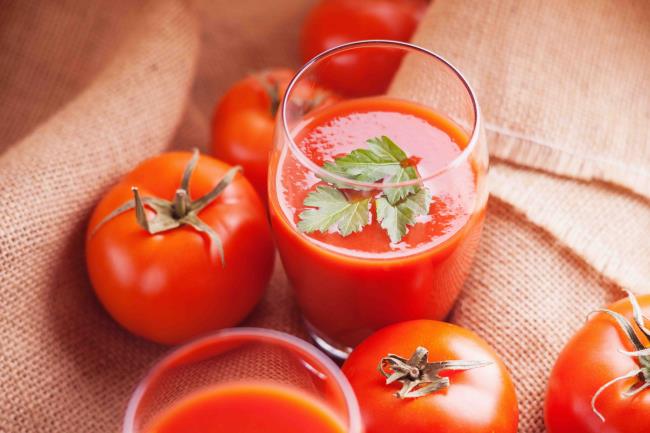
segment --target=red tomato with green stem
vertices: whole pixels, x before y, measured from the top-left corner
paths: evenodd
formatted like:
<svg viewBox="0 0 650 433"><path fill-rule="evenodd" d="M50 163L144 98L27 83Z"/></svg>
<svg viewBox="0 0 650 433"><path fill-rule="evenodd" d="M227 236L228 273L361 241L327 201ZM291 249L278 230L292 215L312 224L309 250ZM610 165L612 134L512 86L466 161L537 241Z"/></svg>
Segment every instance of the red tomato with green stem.
<svg viewBox="0 0 650 433"><path fill-rule="evenodd" d="M560 354L550 376L545 405L545 423L549 433L646 433L650 431L650 335L643 318L650 316L650 295L641 296L637 299L632 294L626 299L615 303L606 310L599 310L593 313L591 318L571 339Z"/></svg>
<svg viewBox="0 0 650 433"><path fill-rule="evenodd" d="M378 331L355 348L343 366L343 371L349 380L358 399L367 433L517 433L518 411L515 389L505 366L493 349L473 332L449 323L427 320L416 320L391 325Z"/></svg>
<svg viewBox="0 0 650 433"><path fill-rule="evenodd" d="M260 299L271 275L274 259L274 248L265 209L248 181L234 168L214 158L183 152L174 152L160 155L145 161L128 174L104 196L95 209L89 223L86 240L86 257L89 276L98 298L114 319L134 334L163 344L177 344L209 331L235 325L247 315Z"/></svg>
<svg viewBox="0 0 650 433"><path fill-rule="evenodd" d="M213 119L212 152L216 157L230 164L242 166L244 174L254 187L263 202L267 203L267 170L269 155L273 146L273 137L275 122L281 100L294 74L292 70L285 68L274 68L251 75L237 82L223 95L216 108ZM331 93L314 86L304 85L296 90L304 99L305 109L309 110L336 99Z"/></svg>
<svg viewBox="0 0 650 433"><path fill-rule="evenodd" d="M309 13L302 27L300 51L303 61L307 61L321 52L347 42L371 39L384 39L402 41L409 41L426 9L429 0L321 0ZM376 50L353 51L339 56L329 64L324 66L319 77L324 85L345 96L365 96L384 93L397 70L403 55L402 51L384 52L379 56Z"/></svg>

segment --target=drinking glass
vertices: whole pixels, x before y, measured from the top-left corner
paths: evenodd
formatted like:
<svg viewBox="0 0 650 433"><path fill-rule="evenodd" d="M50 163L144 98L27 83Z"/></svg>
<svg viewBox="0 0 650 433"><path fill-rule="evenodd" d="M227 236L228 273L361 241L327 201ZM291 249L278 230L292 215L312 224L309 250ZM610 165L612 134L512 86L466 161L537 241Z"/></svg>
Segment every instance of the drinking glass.
<svg viewBox="0 0 650 433"><path fill-rule="evenodd" d="M323 52L301 68L290 83L284 96L277 121L269 170L269 192L272 226L283 264L300 306L306 324L316 343L333 357L345 358L353 347L374 331L389 324L412 319L444 319L452 307L466 278L480 238L488 195L486 184L488 155L479 108L474 92L460 72L442 57L426 49L404 42L375 40L349 43ZM309 232L299 228L302 213L312 208L304 199L319 186L337 188L347 197L381 197L398 188L424 188L432 195L428 211L418 217L401 240L394 241L379 227L377 205L370 202L369 224L358 232L343 236L340 228ZM326 163L366 145L366 139L376 136L402 137L394 142L400 145L418 144L414 160L420 177L399 182L383 179L375 182L363 181L331 169ZM353 68L355 56L378 67L396 62L398 66L394 79L385 92L348 97L328 91L325 83L334 66L346 63ZM421 135L409 125L421 127L421 122L433 125L445 134L427 130ZM401 113L397 125L393 120L393 111Z"/></svg>
<svg viewBox="0 0 650 433"><path fill-rule="evenodd" d="M339 433L362 433L359 409L351 387L338 367L318 349L299 338L277 331L254 328L237 328L224 330L189 343L173 351L156 364L140 382L130 400L123 423L122 433L146 433L176 431L187 433L282 431L288 433L302 433L310 424L301 424L304 416L316 416L331 428L316 431ZM281 409L297 404L302 409L291 416ZM218 408L209 407L214 396L220 397ZM197 409L181 416L189 408ZM260 404L260 394L266 399ZM165 422L174 418L176 423Z"/></svg>

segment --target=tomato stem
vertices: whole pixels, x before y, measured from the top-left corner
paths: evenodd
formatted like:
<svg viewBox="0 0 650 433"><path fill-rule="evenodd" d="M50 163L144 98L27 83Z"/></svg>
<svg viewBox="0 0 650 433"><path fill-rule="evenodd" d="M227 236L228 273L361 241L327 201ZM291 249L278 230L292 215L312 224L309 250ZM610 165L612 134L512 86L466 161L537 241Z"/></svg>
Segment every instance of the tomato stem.
<svg viewBox="0 0 650 433"><path fill-rule="evenodd" d="M268 73L264 73L256 76L257 80L264 89L269 99L269 108L271 115L274 119L280 106L280 94L279 83L272 77Z"/></svg>
<svg viewBox="0 0 650 433"><path fill-rule="evenodd" d="M269 109L271 117L275 118L279 109L281 102L281 89L278 80L266 73L261 73L263 74L256 75L256 79L264 89L269 99ZM304 114L308 113L321 105L331 96L331 92L321 89L316 89L310 98L295 97L294 100L297 103Z"/></svg>
<svg viewBox="0 0 650 433"><path fill-rule="evenodd" d="M453 360L428 362L428 349L418 346L415 351L408 360L393 354L389 354L381 359L378 366L378 370L386 379L386 384L389 385L397 381L402 382L402 388L394 395L400 399L421 397L449 387L451 382L449 377L443 377L438 374L444 371L463 371L487 366L493 363L489 361L475 361Z"/></svg>
<svg viewBox="0 0 650 433"><path fill-rule="evenodd" d="M237 173L241 171L241 167L237 166L230 169L211 191L196 200L192 201L189 194L189 185L192 174L199 161L199 152L195 149L193 154L184 171L180 184L172 201L154 197L141 197L137 187L132 187L134 198L115 209L97 224L91 233L93 237L102 226L128 210L135 209L136 220L142 229L150 234L154 234L175 229L186 224L201 233L205 233L210 240L210 253L216 250L220 257L221 264L225 266L225 260L222 242L213 228L203 222L199 217L199 213L216 199L234 179ZM154 211L154 217L148 218L145 210L145 206Z"/></svg>
<svg viewBox="0 0 650 433"><path fill-rule="evenodd" d="M302 108L303 114L307 114L325 102L330 95L327 91L321 89L317 89L314 93L312 97L303 101L302 102Z"/></svg>
<svg viewBox="0 0 650 433"><path fill-rule="evenodd" d="M173 204L173 211L174 215L178 220L186 216L189 210L189 203L188 192L183 189L177 189L174 199Z"/></svg>
<svg viewBox="0 0 650 433"><path fill-rule="evenodd" d="M621 376L615 378L606 383L595 392L591 400L591 404L592 410L603 423L606 419L596 406L597 400L604 391L616 383L637 377L637 381L626 391L622 393L623 397L631 397L650 388L650 344L650 330L645 326L644 321L645 317L639 304L635 296L631 292L627 291L626 292L633 309L634 324L638 329L638 331L628 319L619 313L606 309L598 309L592 313L605 313L612 317L634 347L635 351L620 351L621 353L632 357L636 357L641 368L633 370ZM640 336L645 338L645 343L641 340Z"/></svg>

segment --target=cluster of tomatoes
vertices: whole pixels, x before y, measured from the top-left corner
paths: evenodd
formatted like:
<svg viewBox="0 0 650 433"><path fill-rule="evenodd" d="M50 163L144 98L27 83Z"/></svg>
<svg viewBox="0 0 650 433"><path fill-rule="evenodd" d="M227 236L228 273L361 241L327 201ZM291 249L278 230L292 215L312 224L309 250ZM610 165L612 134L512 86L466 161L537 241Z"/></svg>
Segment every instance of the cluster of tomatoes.
<svg viewBox="0 0 650 433"><path fill-rule="evenodd" d="M97 296L113 318L132 333L163 344L177 344L207 332L239 324L261 299L273 269L275 252L265 207L267 167L279 102L294 72L288 69L274 69L250 76L234 84L217 105L213 125L212 157L181 152L166 153L143 162L112 188L96 206L88 227L86 249L88 271ZM420 320L395 324L377 332L356 348L342 367L360 401L367 433L482 432L515 433L518 425L518 410L514 387L506 367L494 350L476 334L449 323ZM650 296L617 303L610 312L591 319L564 349L551 375L546 403L546 424L550 433L622 432L650 432L650 391L644 392L650 381L650 344L643 323L643 313L650 314ZM342 42L364 39L409 40L428 4L427 0L321 0L306 18L301 43L303 61ZM358 55L321 77L329 93L342 97L381 92L390 82L400 60L384 62L379 69L370 59ZM634 329L635 341L624 321Z"/></svg>

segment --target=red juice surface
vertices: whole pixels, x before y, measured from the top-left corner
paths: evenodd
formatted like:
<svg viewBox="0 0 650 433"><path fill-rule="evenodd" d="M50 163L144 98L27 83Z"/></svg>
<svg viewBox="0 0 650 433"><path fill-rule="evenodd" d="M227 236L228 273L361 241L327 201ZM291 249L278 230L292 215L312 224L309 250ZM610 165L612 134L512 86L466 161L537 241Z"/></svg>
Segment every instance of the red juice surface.
<svg viewBox="0 0 650 433"><path fill-rule="evenodd" d="M303 203L308 194L324 182L302 164L287 147L272 158L271 171L275 176L270 185L272 223L285 268L295 290L303 312L311 325L334 344L352 346L374 330L394 322L419 318L442 319L449 311L467 273L478 239L484 213L483 205L477 206L477 172L468 158L456 161L453 169L443 170L462 153L468 142L468 136L451 121L425 107L404 101L380 97L345 101L321 110L303 122L302 126L294 135L294 141L305 156L318 165L359 148L367 148L367 139L385 135L394 141L414 162L424 185L433 196L428 215L420 216L399 243L391 243L387 233L379 224L373 207L371 224L345 237L334 231L301 234L296 227L300 213L306 209ZM443 174L426 179L442 170Z"/></svg>
<svg viewBox="0 0 650 433"><path fill-rule="evenodd" d="M313 397L296 389L276 385L251 383L243 384L220 385L191 395L164 412L156 419L146 431L148 433L327 433L345 433L346 429L336 415L327 407Z"/></svg>

